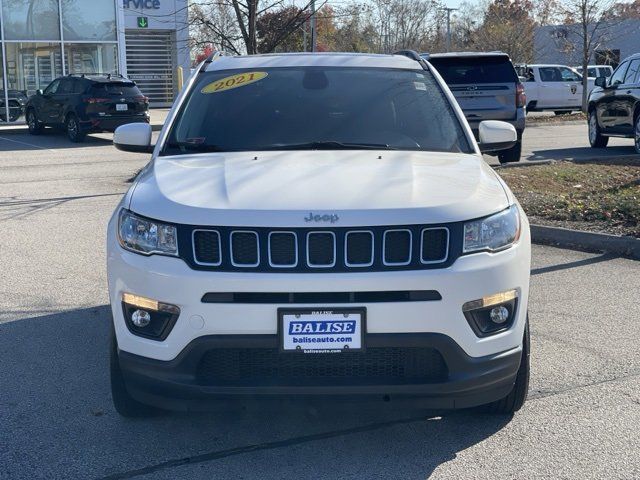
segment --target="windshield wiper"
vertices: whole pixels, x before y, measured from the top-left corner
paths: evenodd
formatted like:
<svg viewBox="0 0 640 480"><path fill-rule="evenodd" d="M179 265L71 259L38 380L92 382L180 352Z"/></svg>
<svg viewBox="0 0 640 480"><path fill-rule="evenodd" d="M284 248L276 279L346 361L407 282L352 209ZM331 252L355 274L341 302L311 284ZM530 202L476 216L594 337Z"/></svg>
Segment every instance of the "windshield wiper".
<svg viewBox="0 0 640 480"><path fill-rule="evenodd" d="M255 148L255 150L337 150L343 149L356 150L361 150L365 149L370 150L378 150L382 149L391 150L395 149L387 144L364 143L329 141L316 141L312 142L295 144L275 144L259 148Z"/></svg>
<svg viewBox="0 0 640 480"><path fill-rule="evenodd" d="M203 143L187 142L168 142L165 148L174 148L182 150L187 150L201 152L222 152L226 150L216 145L207 144Z"/></svg>

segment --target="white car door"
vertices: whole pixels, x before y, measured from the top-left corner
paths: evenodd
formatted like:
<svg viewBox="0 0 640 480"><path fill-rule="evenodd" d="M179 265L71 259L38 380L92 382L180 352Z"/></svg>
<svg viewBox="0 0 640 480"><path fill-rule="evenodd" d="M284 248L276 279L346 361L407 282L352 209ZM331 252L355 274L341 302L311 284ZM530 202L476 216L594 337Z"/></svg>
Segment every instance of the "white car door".
<svg viewBox="0 0 640 480"><path fill-rule="evenodd" d="M563 82L561 73L558 67L549 66L547 67L539 67L538 69L539 87L540 85L537 107L544 108L562 107L565 105L566 101L565 87Z"/></svg>
<svg viewBox="0 0 640 480"><path fill-rule="evenodd" d="M575 71L568 67L558 67L558 69L562 78L563 90L562 106L569 107L576 107L580 108L582 103L582 93L583 89L582 84L582 77Z"/></svg>

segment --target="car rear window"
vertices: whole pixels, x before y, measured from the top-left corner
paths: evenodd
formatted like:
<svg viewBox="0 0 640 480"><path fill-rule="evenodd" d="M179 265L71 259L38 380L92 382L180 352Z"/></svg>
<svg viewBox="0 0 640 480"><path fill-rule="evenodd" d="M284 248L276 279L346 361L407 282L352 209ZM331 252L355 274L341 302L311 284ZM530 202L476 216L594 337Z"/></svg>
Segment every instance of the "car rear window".
<svg viewBox="0 0 640 480"><path fill-rule="evenodd" d="M141 93L137 86L133 83L105 83L101 84L93 84L92 90L95 94L119 96L131 97L141 95Z"/></svg>
<svg viewBox="0 0 640 480"><path fill-rule="evenodd" d="M285 67L250 70L227 70L200 74L171 129L163 154L178 154L196 151L244 151L313 149L318 142L328 149L339 148L380 147L389 149L452 152L472 152L459 120L433 75L429 71L372 68L320 67Z"/></svg>
<svg viewBox="0 0 640 480"><path fill-rule="evenodd" d="M518 82L518 78L512 63L506 56L483 56L481 57L433 57L429 58L429 62L435 67L448 85L467 84L508 83L514 83Z"/></svg>

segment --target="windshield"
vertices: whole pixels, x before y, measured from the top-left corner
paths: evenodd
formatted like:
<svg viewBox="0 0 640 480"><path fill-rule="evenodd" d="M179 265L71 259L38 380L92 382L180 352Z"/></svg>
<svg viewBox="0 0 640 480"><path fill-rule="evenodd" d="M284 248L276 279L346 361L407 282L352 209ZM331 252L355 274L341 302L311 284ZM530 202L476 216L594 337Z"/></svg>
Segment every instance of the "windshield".
<svg viewBox="0 0 640 480"><path fill-rule="evenodd" d="M165 143L162 154L172 155L197 151L241 151L325 149L391 149L451 152L473 152L451 106L431 74L426 71L399 70L375 68L296 67L247 70L228 70L200 74L196 84L181 109Z"/></svg>

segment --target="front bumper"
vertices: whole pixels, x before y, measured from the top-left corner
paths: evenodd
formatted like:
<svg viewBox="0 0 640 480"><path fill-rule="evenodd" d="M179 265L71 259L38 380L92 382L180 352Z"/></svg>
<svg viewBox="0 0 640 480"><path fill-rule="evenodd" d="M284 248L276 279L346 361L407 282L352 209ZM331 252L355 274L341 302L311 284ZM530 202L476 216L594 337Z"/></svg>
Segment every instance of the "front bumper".
<svg viewBox="0 0 640 480"><path fill-rule="evenodd" d="M476 358L468 356L449 336L433 333L415 334L368 334L365 339L368 350L391 348L398 350L433 350L439 352L446 365L446 372L427 381L409 381L402 383L381 377L352 379L319 378L313 383L305 382L305 378L276 380L273 376L252 381L242 378L234 382L213 379L202 372L203 359L209 351L242 348L256 349L265 353L277 351L277 337L273 335L215 335L200 337L194 340L172 361L157 361L119 350L119 361L129 393L140 402L171 410L199 410L211 408L217 401L258 396L263 400L270 397L279 402L283 397L308 399L320 395L360 401L367 399L384 399L395 401L418 400L423 408L466 408L488 403L505 397L512 389L520 363L522 351L521 346L496 354ZM309 354L289 353L284 355L300 358L303 364ZM325 359L327 355L343 355L347 364L349 353L319 355ZM264 372L277 372L272 367Z"/></svg>
<svg viewBox="0 0 640 480"><path fill-rule="evenodd" d="M367 308L366 334L420 333L438 333L449 337L470 357L484 357L521 346L526 319L529 285L530 257L530 235L526 218L523 214L522 235L518 243L509 249L495 253L484 252L460 257L450 267L439 269L384 272L336 273L263 273L195 271L181 259L157 255L143 256L123 250L116 239L115 216L109 225L107 241L109 294L118 346L123 351L162 361L172 361L196 338L214 335L277 335L277 308L295 306L291 304L265 303L202 303L202 297L209 292L360 292L436 290L443 299L435 301L389 301L348 303L339 306ZM123 293L130 293L179 306L180 315L166 340L158 341L134 335L126 326L121 303ZM519 298L515 321L508 330L488 337L478 338L463 315L462 306L469 301L516 288ZM338 307L318 302L294 305L298 308Z"/></svg>

